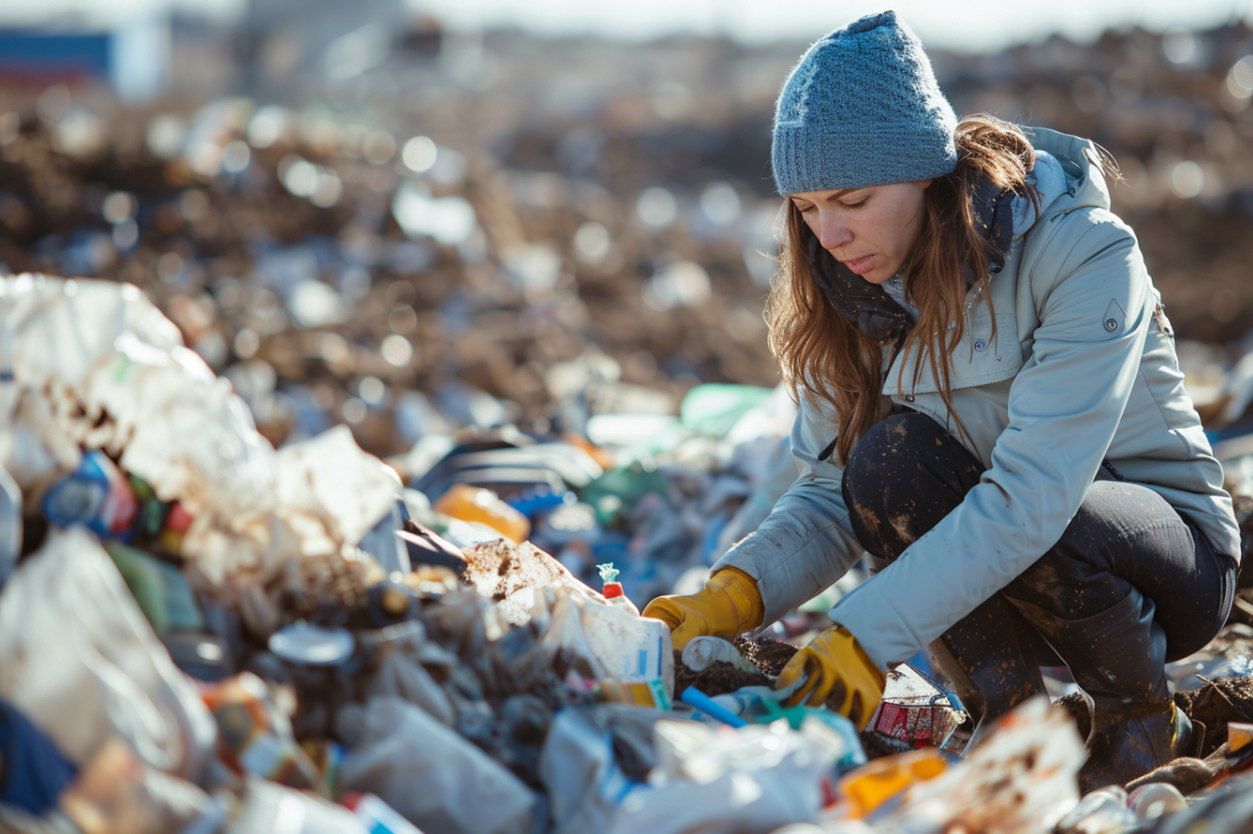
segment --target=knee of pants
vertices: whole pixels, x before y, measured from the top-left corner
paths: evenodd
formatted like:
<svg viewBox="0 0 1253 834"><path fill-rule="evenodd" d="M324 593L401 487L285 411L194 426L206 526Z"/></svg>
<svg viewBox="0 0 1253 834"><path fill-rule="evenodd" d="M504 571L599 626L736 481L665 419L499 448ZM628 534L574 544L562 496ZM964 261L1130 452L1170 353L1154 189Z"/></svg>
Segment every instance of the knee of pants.
<svg viewBox="0 0 1253 834"><path fill-rule="evenodd" d="M890 486L916 471L925 450L934 448L937 439L948 434L935 420L923 414L909 412L890 416L873 425L854 447L845 468L843 487L845 498L860 506L882 510Z"/></svg>

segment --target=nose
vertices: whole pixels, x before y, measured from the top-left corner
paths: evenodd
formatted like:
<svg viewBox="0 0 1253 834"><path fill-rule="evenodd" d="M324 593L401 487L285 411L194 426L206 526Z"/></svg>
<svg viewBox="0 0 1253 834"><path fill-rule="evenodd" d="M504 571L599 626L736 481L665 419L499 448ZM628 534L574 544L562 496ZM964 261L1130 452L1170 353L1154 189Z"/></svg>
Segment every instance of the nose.
<svg viewBox="0 0 1253 834"><path fill-rule="evenodd" d="M839 212L831 210L820 210L819 221L819 239L822 246L829 251L836 250L852 241L853 235L851 230Z"/></svg>

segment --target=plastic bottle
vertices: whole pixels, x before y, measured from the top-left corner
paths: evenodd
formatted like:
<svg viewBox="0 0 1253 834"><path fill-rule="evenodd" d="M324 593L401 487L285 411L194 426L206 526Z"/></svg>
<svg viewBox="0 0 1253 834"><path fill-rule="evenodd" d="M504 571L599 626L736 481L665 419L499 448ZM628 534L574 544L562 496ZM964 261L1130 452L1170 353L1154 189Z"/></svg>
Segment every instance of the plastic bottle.
<svg viewBox="0 0 1253 834"><path fill-rule="evenodd" d="M609 605L618 606L630 611L635 615L639 617L640 611L625 594L622 585L615 580L619 573L611 562L597 565L597 569L600 573L603 585L603 595Z"/></svg>
<svg viewBox="0 0 1253 834"><path fill-rule="evenodd" d="M437 500L434 506L436 511L460 520L478 522L494 529L515 543L522 543L530 534L530 522L524 515L503 501L492 491L463 484L455 484Z"/></svg>
<svg viewBox="0 0 1253 834"><path fill-rule="evenodd" d="M50 488L44 497L42 506L44 514L51 523L61 527L66 527L81 522L103 539L116 539L128 543L133 535L138 512L138 505L132 485L114 463L102 451L92 451L84 454L78 468Z"/></svg>

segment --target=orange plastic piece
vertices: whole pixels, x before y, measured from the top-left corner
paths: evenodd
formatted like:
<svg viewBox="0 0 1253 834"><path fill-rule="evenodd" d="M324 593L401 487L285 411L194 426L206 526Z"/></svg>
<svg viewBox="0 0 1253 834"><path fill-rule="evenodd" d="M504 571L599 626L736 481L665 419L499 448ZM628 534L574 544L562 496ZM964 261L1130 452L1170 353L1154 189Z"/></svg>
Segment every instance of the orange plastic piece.
<svg viewBox="0 0 1253 834"><path fill-rule="evenodd" d="M521 543L527 540L531 526L526 516L503 501L493 491L464 484L456 484L441 496L433 507L436 511L461 520L482 523L496 530L515 543Z"/></svg>
<svg viewBox="0 0 1253 834"><path fill-rule="evenodd" d="M614 455L607 450L593 444L588 440L570 432L566 432L561 435L563 440L583 450L599 465L607 471L616 465Z"/></svg>
<svg viewBox="0 0 1253 834"><path fill-rule="evenodd" d="M855 818L864 818L883 804L915 784L932 779L942 774L947 768L947 762L937 750L928 748L875 760L842 778L837 787L838 792L848 804L848 815Z"/></svg>

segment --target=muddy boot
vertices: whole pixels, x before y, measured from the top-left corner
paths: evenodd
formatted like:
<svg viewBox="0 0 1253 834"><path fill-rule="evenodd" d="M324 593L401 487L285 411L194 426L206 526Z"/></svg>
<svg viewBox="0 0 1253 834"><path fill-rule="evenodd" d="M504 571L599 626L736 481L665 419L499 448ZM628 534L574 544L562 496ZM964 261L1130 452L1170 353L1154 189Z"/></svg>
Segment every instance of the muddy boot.
<svg viewBox="0 0 1253 834"><path fill-rule="evenodd" d="M961 620L928 647L928 655L936 669L950 682L976 726L967 747L972 749L987 733L995 721L1032 696L1043 693L1045 689L1032 644L1031 628L1005 597L998 593Z"/></svg>
<svg viewBox="0 0 1253 834"><path fill-rule="evenodd" d="M1155 604L1133 588L1126 598L1106 610L1083 619L1066 620L1029 603L1013 600L1028 622L1040 632L1067 665L1088 702L1092 717L1092 728L1086 744L1090 756L1078 775L1082 793L1113 783L1120 786L1181 755L1191 754L1191 723L1174 705L1165 677L1166 636L1154 619Z"/></svg>

